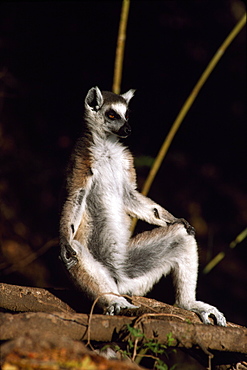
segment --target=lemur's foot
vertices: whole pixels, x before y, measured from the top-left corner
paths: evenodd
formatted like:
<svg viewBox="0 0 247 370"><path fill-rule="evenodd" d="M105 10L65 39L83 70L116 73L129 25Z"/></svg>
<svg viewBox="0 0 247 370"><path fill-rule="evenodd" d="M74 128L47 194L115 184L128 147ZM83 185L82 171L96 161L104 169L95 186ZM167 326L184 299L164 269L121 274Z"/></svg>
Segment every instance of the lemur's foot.
<svg viewBox="0 0 247 370"><path fill-rule="evenodd" d="M223 314L215 308L213 306L212 309L203 311L202 310L199 314L204 324L211 324L210 320L209 319L210 316L214 316L216 321L217 325L222 326L227 326L226 320Z"/></svg>
<svg viewBox="0 0 247 370"><path fill-rule="evenodd" d="M106 315L110 315L112 316L114 315L118 315L122 309L136 309L139 307L129 303L125 298L121 297L116 297L115 301L113 302L106 308L105 313Z"/></svg>
<svg viewBox="0 0 247 370"><path fill-rule="evenodd" d="M199 301L196 301L188 305L182 305L179 307L185 308L198 314L204 324L211 324L209 317L214 317L217 325L222 326L227 326L226 320L224 315L215 307L203 302Z"/></svg>

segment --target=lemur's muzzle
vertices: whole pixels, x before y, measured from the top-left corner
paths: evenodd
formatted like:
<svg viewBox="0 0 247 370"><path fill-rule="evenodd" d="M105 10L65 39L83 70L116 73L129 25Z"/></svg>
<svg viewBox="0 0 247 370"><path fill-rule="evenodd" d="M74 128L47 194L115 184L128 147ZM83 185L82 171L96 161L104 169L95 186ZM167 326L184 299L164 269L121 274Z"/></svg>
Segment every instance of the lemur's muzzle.
<svg viewBox="0 0 247 370"><path fill-rule="evenodd" d="M118 131L117 134L120 137L125 138L131 134L131 128L129 124L128 123L127 121Z"/></svg>

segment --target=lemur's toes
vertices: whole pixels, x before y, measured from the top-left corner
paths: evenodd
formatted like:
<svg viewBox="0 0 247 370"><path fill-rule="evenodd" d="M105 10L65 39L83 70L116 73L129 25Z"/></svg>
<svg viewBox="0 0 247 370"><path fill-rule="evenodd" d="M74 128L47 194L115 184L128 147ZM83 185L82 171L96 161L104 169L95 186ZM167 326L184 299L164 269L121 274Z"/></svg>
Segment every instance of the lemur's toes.
<svg viewBox="0 0 247 370"><path fill-rule="evenodd" d="M213 310L213 312L207 312L209 311L201 312L200 314L201 320L202 318L203 323L208 325L211 324L209 317L213 316L215 319L217 325L225 327L227 326L226 320L223 314L217 310L218 311Z"/></svg>
<svg viewBox="0 0 247 370"><path fill-rule="evenodd" d="M225 316L215 307L206 303L199 301L195 301L191 304L187 306L185 305L181 308L185 308L190 310L198 314L200 317L203 323L208 325L212 323L209 319L211 316L214 320L214 321L217 325L225 327L227 324Z"/></svg>
<svg viewBox="0 0 247 370"><path fill-rule="evenodd" d="M117 315L119 314L121 310L126 309L136 309L140 307L138 306L136 306L126 301L127 302L114 303L107 307L106 311L105 309L105 314L113 316L113 315Z"/></svg>

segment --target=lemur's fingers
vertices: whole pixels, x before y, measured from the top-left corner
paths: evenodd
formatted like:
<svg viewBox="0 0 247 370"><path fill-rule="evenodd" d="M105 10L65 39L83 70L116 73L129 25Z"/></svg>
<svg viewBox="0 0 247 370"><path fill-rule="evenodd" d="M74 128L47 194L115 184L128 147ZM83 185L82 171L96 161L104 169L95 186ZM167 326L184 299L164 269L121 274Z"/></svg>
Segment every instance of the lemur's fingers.
<svg viewBox="0 0 247 370"><path fill-rule="evenodd" d="M78 260L76 256L76 252L72 247L67 241L63 241L61 244L61 247L60 258L64 263L65 264L67 269L69 269L73 266L78 263Z"/></svg>
<svg viewBox="0 0 247 370"><path fill-rule="evenodd" d="M174 222L171 224L181 223L183 224L188 234L189 235L195 236L193 235L195 235L195 231L194 227L190 225L188 221L183 218L179 218Z"/></svg>

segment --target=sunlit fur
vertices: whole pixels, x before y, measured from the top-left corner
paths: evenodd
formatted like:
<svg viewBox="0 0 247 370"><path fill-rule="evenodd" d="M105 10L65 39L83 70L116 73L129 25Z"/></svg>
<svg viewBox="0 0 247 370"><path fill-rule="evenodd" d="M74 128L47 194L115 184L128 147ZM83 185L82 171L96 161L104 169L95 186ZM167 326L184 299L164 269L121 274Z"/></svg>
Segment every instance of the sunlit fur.
<svg viewBox="0 0 247 370"><path fill-rule="evenodd" d="M178 219L163 208L136 190L136 175L133 165L133 157L127 148L119 142L119 137L126 137L131 133L127 115L128 105L135 92L131 90L121 96L108 92L101 92L97 87L90 89L85 99L85 119L86 131L78 141L72 154L67 177L67 195L61 216L60 229L61 258L75 283L93 299L103 293L110 293L134 295L145 295L162 276L172 273L174 283L176 302L179 306L198 313L205 323L209 323L208 316L212 314L219 325L227 325L224 316L214 307L198 301L195 296L198 264L197 249L193 228L183 219ZM101 297L99 303L110 314L116 314L124 307L135 308L124 298L109 294ZM159 227L140 234L132 239L130 231L131 217L136 217Z"/></svg>

